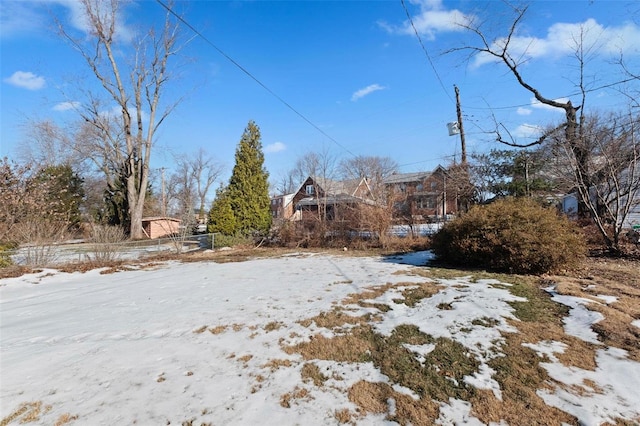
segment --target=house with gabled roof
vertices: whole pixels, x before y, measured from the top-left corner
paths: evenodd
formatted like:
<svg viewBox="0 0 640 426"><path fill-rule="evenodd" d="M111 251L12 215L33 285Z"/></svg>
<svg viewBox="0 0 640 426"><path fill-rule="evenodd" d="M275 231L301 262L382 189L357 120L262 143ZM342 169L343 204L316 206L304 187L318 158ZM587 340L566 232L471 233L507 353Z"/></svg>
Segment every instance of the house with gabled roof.
<svg viewBox="0 0 640 426"><path fill-rule="evenodd" d="M298 190L293 196L292 201L295 208L298 220L316 218L320 220L346 220L349 213L360 205L375 205L371 189L366 178L339 181L310 175L302 184Z"/></svg>
<svg viewBox="0 0 640 426"><path fill-rule="evenodd" d="M457 202L457 195L452 185L447 186L448 175L446 169L439 165L434 170L429 172L399 173L392 174L385 178L383 182L389 195L393 201L394 211L393 215L397 222L408 223L424 223L442 220L458 213Z"/></svg>

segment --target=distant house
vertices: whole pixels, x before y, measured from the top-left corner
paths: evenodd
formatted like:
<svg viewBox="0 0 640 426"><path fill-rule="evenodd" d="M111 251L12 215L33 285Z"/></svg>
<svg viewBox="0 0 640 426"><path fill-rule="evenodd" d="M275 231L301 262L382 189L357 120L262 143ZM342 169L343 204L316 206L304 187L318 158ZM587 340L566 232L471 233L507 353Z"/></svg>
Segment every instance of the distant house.
<svg viewBox="0 0 640 426"><path fill-rule="evenodd" d="M625 195L618 198L615 191L604 185L600 189L596 187L591 188L591 192L590 196L594 203L598 196L605 202L609 203L612 207L612 211L616 211L616 203L620 200L620 211L628 204L629 210L621 224L622 229L637 229L640 225L640 182L636 176L640 176L640 164L635 166L634 177L635 181L629 181L629 171L625 170L621 175L618 181L619 187L624 189L625 192L620 192ZM571 217L577 217L578 209L578 197L575 191L562 197L560 203L561 211ZM619 220L624 218L618 217ZM628 194L631 194L631 199Z"/></svg>
<svg viewBox="0 0 640 426"><path fill-rule="evenodd" d="M447 172L441 165L431 172L395 173L384 179L383 183L387 189L387 193L392 197L394 208L394 217L398 223L424 223L442 220L451 215L457 214L457 195L453 188L447 188Z"/></svg>
<svg viewBox="0 0 640 426"><path fill-rule="evenodd" d="M295 194L287 194L283 195L278 195L271 197L270 206L271 215L273 220L273 224L277 226L279 224L287 220L291 220L293 218L295 211L293 203L293 199Z"/></svg>
<svg viewBox="0 0 640 426"><path fill-rule="evenodd" d="M180 220L175 218L165 217L148 217L142 219L143 231L148 238L153 239L160 238L179 233Z"/></svg>
<svg viewBox="0 0 640 426"><path fill-rule="evenodd" d="M329 221L346 220L350 219L352 211L362 204L375 205L369 184L366 178L338 181L319 177L309 176L293 196L292 201L296 211L296 220L307 220L316 219Z"/></svg>

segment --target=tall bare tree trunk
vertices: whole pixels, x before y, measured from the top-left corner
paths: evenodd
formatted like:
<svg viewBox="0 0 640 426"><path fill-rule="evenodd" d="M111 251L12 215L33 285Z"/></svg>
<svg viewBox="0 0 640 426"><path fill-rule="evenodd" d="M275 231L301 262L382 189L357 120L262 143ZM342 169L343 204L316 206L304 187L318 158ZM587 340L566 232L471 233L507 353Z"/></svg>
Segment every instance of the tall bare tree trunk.
<svg viewBox="0 0 640 426"><path fill-rule="evenodd" d="M116 129L110 120L104 118L104 111L99 108L98 95L89 93L87 107L80 111L82 118L96 128L109 143L105 143L95 155L105 159L112 167L124 169L126 184L126 194L130 218L130 238L135 239L145 238L142 227L143 208L148 187L151 154L156 130L174 108L175 104L168 105L160 112L160 100L166 83L170 80L167 66L169 58L177 53L177 26L170 21L173 14L169 8L162 30L157 32L152 28L135 40L127 40L125 32L120 28L122 20L120 9L124 2L120 0L79 0L89 27L86 36L76 38L59 22L60 32L83 57L101 85L107 101L116 103L119 109Z"/></svg>

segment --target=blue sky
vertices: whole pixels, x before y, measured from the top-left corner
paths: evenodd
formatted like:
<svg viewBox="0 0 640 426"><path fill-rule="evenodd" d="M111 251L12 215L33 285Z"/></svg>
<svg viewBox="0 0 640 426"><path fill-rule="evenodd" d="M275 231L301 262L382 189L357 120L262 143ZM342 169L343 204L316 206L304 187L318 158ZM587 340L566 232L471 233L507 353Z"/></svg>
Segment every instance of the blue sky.
<svg viewBox="0 0 640 426"><path fill-rule="evenodd" d="M211 1L176 1L175 10L204 36L208 42L184 28L184 36L191 39L176 62L179 67L164 100L183 99L159 130L151 167L171 167L172 154L194 152L202 147L231 171L235 149L248 120L254 120L261 129L266 166L274 182L285 174L305 152L327 152L338 160L355 155L389 156L399 163L403 172L430 170L460 154L459 138L448 136L446 124L456 119L454 84L459 86L469 152L477 152L499 147L485 131L493 128L492 114L515 135L526 137L531 130L561 120L562 114L539 107L502 67L480 57L469 60L463 52L444 54L446 50L479 42L457 24L472 19L483 20L488 36L504 35L511 20L503 2L405 0L424 49L409 23L402 1ZM586 69L589 110L626 110L630 100L619 92L622 86L596 89L626 78L613 61L622 54L632 70L640 71L640 4L624 0L532 1L514 43L528 61L522 69L525 77L547 97L558 99L575 98L578 73L570 46L582 27L590 50ZM96 84L79 55L54 32L50 14L55 13L70 25L82 28L74 0L19 1L4 0L0 3L1 105L0 156L14 157L25 136L23 127L29 118L51 119L61 123L77 118L69 102L83 102L65 87ZM164 10L155 0L136 1L124 8L119 27L125 37L148 25L161 26ZM209 45L210 41L269 89L275 96ZM638 89L638 82L623 89Z"/></svg>

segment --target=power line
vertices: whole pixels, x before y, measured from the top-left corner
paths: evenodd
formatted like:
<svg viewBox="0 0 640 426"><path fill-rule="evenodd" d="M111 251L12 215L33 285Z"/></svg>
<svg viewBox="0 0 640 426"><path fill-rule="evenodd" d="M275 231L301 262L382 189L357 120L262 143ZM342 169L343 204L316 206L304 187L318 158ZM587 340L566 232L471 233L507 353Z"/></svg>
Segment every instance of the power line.
<svg viewBox="0 0 640 426"><path fill-rule="evenodd" d="M220 54L254 81L280 102L297 115L323 135L342 149L355 158L357 156L347 148L325 132L319 126L314 123L303 114L297 110L240 64L232 58L206 37L182 17L177 14L167 5L161 0L156 0L156 2L187 27L196 35L212 47Z"/></svg>
<svg viewBox="0 0 640 426"><path fill-rule="evenodd" d="M405 4L404 0L400 0L403 8L412 27L421 47L424 52L431 67L440 85L445 93L452 103L455 103L451 97L444 84L422 40L415 26L412 18Z"/></svg>
<svg viewBox="0 0 640 426"><path fill-rule="evenodd" d="M529 103L524 104L514 105L509 106L491 107L490 106L484 107L477 107L465 105L465 109L484 110L503 110L524 107L529 107L533 104ZM590 93L615 86L632 81L637 80L634 76L629 78L625 79L593 88L584 90L585 93ZM582 93L581 91L577 91L567 95L559 97L562 98L581 95Z"/></svg>

